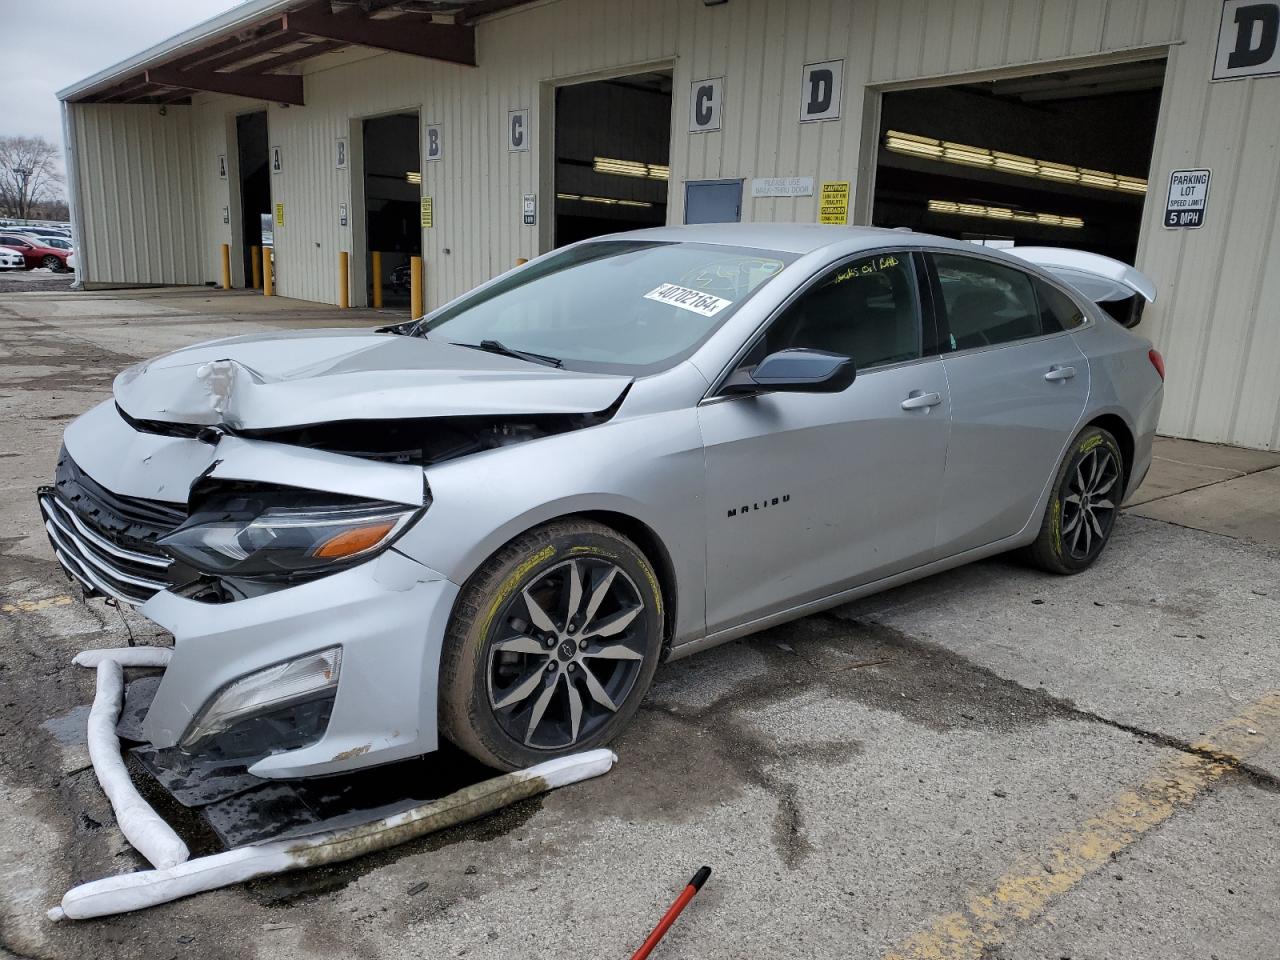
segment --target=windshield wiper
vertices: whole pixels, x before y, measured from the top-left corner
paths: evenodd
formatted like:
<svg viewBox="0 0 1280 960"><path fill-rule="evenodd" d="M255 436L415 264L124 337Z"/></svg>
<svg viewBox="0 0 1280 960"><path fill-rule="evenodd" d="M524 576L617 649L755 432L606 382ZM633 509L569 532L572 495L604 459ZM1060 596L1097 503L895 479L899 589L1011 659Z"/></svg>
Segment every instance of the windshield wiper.
<svg viewBox="0 0 1280 960"><path fill-rule="evenodd" d="M552 356L514 349L506 346L496 339L484 339L477 344L455 343L455 345L476 349L558 368L562 366L562 361L558 358Z"/></svg>

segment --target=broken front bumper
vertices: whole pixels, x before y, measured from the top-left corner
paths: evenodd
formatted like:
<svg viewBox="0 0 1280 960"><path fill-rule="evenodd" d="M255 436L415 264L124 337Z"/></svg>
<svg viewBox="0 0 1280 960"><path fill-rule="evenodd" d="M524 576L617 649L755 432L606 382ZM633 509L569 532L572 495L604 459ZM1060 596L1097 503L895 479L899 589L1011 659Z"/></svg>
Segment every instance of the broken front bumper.
<svg viewBox="0 0 1280 960"><path fill-rule="evenodd" d="M287 778L332 774L430 752L437 748L437 676L440 648L458 587L441 575L392 549L366 564L324 578L233 603L209 604L161 591L141 606L141 613L174 635L174 653L142 725L144 736L160 749L177 746L203 708L231 683L259 670L332 647L341 647L341 669L327 724L317 740L299 748L270 753L250 765L249 772L258 777Z"/></svg>

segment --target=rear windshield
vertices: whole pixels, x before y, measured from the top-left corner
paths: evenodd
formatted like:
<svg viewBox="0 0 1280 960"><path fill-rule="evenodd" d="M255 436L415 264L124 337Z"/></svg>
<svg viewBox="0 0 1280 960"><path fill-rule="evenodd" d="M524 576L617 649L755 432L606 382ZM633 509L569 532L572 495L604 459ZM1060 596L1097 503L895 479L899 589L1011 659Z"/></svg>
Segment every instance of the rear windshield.
<svg viewBox="0 0 1280 960"><path fill-rule="evenodd" d="M499 341L505 348L553 357L570 369L639 375L665 369L688 356L769 280L796 258L792 254L709 244L619 240L581 244L524 269L424 319L416 333L458 344L477 345L486 340Z"/></svg>

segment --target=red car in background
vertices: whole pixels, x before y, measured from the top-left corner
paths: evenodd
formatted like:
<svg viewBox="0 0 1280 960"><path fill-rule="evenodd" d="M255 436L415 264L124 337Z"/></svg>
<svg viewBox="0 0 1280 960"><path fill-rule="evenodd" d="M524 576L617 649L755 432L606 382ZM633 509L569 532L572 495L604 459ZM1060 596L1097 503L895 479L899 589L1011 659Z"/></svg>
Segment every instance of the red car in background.
<svg viewBox="0 0 1280 960"><path fill-rule="evenodd" d="M37 267L45 267L56 272L62 272L70 269L67 265L67 257L72 253L72 249L45 245L44 239L24 234L0 232L0 246L9 247L22 253L27 269L33 269Z"/></svg>

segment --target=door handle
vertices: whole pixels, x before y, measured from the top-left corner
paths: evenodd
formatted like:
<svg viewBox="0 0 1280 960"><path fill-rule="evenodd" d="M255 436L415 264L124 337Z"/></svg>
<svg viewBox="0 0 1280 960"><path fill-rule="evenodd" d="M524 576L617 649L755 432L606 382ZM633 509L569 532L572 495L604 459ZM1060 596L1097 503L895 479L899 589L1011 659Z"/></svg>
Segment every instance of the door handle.
<svg viewBox="0 0 1280 960"><path fill-rule="evenodd" d="M905 410L926 409L940 404L942 399L939 393L925 393L917 390L911 392L908 397L901 402L901 408Z"/></svg>
<svg viewBox="0 0 1280 960"><path fill-rule="evenodd" d="M1055 365L1044 375L1044 379L1051 382L1068 380L1072 378L1077 374L1074 366L1059 366Z"/></svg>

